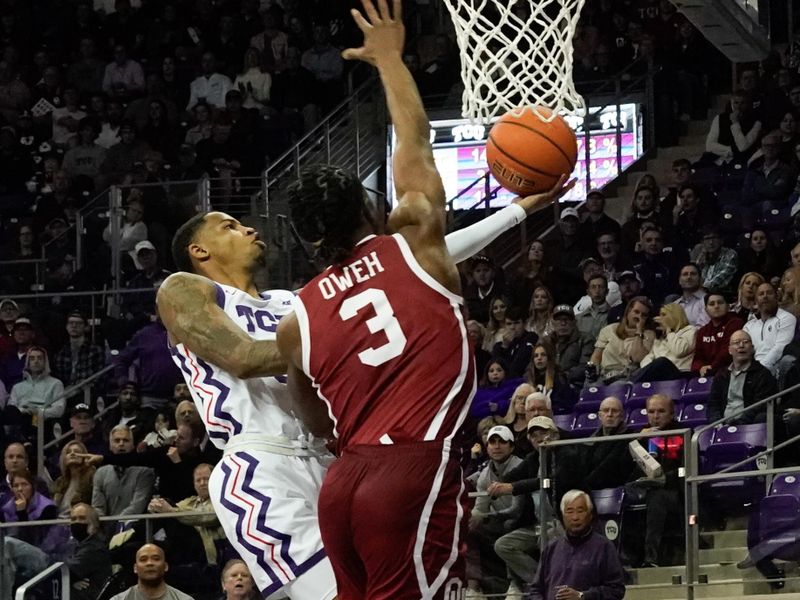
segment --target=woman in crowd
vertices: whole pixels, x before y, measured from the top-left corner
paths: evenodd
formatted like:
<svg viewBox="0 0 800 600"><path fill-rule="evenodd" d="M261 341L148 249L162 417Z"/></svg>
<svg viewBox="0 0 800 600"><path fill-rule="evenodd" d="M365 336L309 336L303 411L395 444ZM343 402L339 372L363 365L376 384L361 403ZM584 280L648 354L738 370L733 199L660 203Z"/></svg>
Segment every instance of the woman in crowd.
<svg viewBox="0 0 800 600"><path fill-rule="evenodd" d="M69 517L70 509L73 504L80 502L92 505L92 488L95 469L84 457L87 453L86 447L81 442L71 441L62 450L59 462L61 475L53 484L53 499L57 507L59 516L63 518Z"/></svg>
<svg viewBox="0 0 800 600"><path fill-rule="evenodd" d="M592 383L599 378L605 383L628 377L639 367L640 363L649 352L655 338L655 333L649 323L652 306L651 300L645 296L638 296L630 299L620 322L605 326L599 333L587 370L587 383Z"/></svg>
<svg viewBox="0 0 800 600"><path fill-rule="evenodd" d="M783 115L779 123L778 131L780 132L781 136L779 155L779 159L788 165L795 165L796 161L795 152L795 147L800 141L800 135L798 135L798 128L797 115L794 110L788 110ZM753 154L748 161L748 165L752 164L763 157L763 151L760 146Z"/></svg>
<svg viewBox="0 0 800 600"><path fill-rule="evenodd" d="M254 582L250 572L245 562L240 559L231 559L224 566L221 573L221 583L223 594L223 600L255 600L258 596Z"/></svg>
<svg viewBox="0 0 800 600"><path fill-rule="evenodd" d="M679 378L690 371L695 347L696 328L689 324L683 307L675 302L662 306L658 316L653 319L656 326L656 334L649 352L641 361L641 368L630 377L632 382L669 380Z"/></svg>
<svg viewBox="0 0 800 600"><path fill-rule="evenodd" d="M552 267L545 258L545 248L543 242L537 239L530 243L527 254L524 258L516 279L512 282L514 304L518 306L524 306L529 303L535 289L540 286L547 287L551 282Z"/></svg>
<svg viewBox="0 0 800 600"><path fill-rule="evenodd" d="M528 420L526 419L525 406L527 396L534 391L532 387L522 384L516 388L509 404L508 409L503 419L503 423L513 432L516 440L515 451L520 441L527 442L527 430Z"/></svg>
<svg viewBox="0 0 800 600"><path fill-rule="evenodd" d="M731 312L736 313L745 323L755 314L757 309L756 302L756 291L759 286L765 282L764 276L757 272L747 272L741 277L738 288L737 302L730 308Z"/></svg>
<svg viewBox="0 0 800 600"><path fill-rule="evenodd" d="M773 246L768 237L766 231L760 229L756 229L751 232L748 247L739 252L739 266L740 272L755 272L761 274L768 281L780 275L784 265L784 261L780 259L778 252Z"/></svg>
<svg viewBox="0 0 800 600"><path fill-rule="evenodd" d="M58 510L54 502L36 491L36 479L28 470L11 475L11 485L14 496L2 508L2 518L5 523L50 520L58 518ZM6 533L39 548L47 554L61 556L62 554L60 547L68 540L68 531L62 526L52 525L39 527L21 527L17 529L6 530Z"/></svg>
<svg viewBox="0 0 800 600"><path fill-rule="evenodd" d="M534 289L530 302L529 309L529 317L526 323L526 330L537 334L538 338L542 338L550 333L553 329L551 316L554 305L553 297L550 291L546 287L540 286Z"/></svg>
<svg viewBox="0 0 800 600"><path fill-rule="evenodd" d="M696 334L695 349L691 370L703 377L712 377L718 370L726 368L732 361L729 349L729 341L732 334L743 328L744 322L736 313L732 312L724 295L712 291L707 293L704 299L706 310L710 318L709 322L698 329Z"/></svg>
<svg viewBox="0 0 800 600"><path fill-rule="evenodd" d="M245 52L243 70L236 78L233 86L243 94L243 108L263 110L269 102L272 83L271 75L263 69L263 62L261 53L257 48L251 47Z"/></svg>
<svg viewBox="0 0 800 600"><path fill-rule="evenodd" d="M491 300L490 304L489 319L486 328L483 345L483 349L490 352L497 342L501 342L505 331L505 314L509 305L508 299L502 296L497 296Z"/></svg>
<svg viewBox="0 0 800 600"><path fill-rule="evenodd" d="M163 409L156 412L154 423L153 431L146 434L137 447L137 452L143 452L152 449L163 447L167 447L173 445L177 436L176 423L174 412L167 409Z"/></svg>
<svg viewBox="0 0 800 600"><path fill-rule="evenodd" d="M487 365L481 381L481 387L488 388L495 388L500 387L507 378L508 368L504 361L500 359L492 359Z"/></svg>
<svg viewBox="0 0 800 600"><path fill-rule="evenodd" d="M535 390L550 398L554 414L570 414L577 399L576 395L567 380L566 376L561 370L555 358L555 352L551 346L544 342L540 342L534 347L529 365L526 371L526 380Z"/></svg>
<svg viewBox="0 0 800 600"><path fill-rule="evenodd" d="M796 317L800 317L800 267L791 267L785 270L781 278L778 290L778 295L779 307L789 312Z"/></svg>
<svg viewBox="0 0 800 600"><path fill-rule="evenodd" d="M474 320L469 320L466 324L467 332L470 344L472 346L476 367L476 373L483 373L488 363L491 358L491 354L483 348L483 344L486 337L486 330L482 324Z"/></svg>

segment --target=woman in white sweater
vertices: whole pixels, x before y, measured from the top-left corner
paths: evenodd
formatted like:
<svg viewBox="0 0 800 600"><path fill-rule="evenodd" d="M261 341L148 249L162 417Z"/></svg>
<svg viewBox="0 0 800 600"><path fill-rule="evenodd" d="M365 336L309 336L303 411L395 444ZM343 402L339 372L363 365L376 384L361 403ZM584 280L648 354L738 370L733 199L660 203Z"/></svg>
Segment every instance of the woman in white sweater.
<svg viewBox="0 0 800 600"><path fill-rule="evenodd" d="M664 305L655 319L657 335L648 354L640 361L641 368L631 375L631 381L635 382L644 381L661 381L681 378L690 371L695 348L696 328L689 324L684 309L678 304L673 303Z"/></svg>
<svg viewBox="0 0 800 600"><path fill-rule="evenodd" d="M263 69L263 62L261 53L257 48L251 47L245 52L243 72L237 76L234 82L234 87L242 93L244 99L243 108L253 108L261 110L269 103L272 80L271 75Z"/></svg>

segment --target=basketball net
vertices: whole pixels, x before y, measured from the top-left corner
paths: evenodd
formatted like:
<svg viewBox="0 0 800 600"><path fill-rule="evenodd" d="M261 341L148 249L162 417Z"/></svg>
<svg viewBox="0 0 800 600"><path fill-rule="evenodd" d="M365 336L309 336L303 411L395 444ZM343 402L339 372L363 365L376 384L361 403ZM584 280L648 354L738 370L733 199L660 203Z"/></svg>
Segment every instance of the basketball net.
<svg viewBox="0 0 800 600"><path fill-rule="evenodd" d="M584 0L486 0L444 0L455 26L462 65L461 73L465 88L462 99L462 115L474 122L488 123L491 118L522 107L530 107L538 117L548 122L560 113L574 113L585 108L584 100L575 89L572 77L573 53L572 41ZM518 14L513 11L515 4L523 5L523 14ZM538 106L550 108L552 112L537 111Z"/></svg>

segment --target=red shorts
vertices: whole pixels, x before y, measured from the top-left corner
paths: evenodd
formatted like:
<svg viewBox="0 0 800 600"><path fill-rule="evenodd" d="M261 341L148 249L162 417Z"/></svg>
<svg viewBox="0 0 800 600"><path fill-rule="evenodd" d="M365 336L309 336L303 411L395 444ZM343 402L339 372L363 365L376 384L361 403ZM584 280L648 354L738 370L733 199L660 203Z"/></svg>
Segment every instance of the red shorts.
<svg viewBox="0 0 800 600"><path fill-rule="evenodd" d="M438 441L380 446L354 446L345 450L343 454L330 468L323 483L319 500L319 518L323 544L332 564L337 582L339 600L460 600L464 576L463 546L461 539L466 537L467 513L461 468L457 457Z"/></svg>

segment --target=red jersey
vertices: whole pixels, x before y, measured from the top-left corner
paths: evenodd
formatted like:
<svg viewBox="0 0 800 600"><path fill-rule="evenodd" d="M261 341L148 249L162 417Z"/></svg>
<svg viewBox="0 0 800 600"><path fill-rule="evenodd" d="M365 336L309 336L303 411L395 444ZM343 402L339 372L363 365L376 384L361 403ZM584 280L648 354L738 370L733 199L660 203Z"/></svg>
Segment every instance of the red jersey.
<svg viewBox="0 0 800 600"><path fill-rule="evenodd" d="M331 266L304 287L296 300L296 312L301 332L303 369L313 382L319 395L328 405L333 418L340 451L350 445L432 441L452 438L465 419L476 386L474 362L467 335L462 298L448 290L421 268L404 238L397 234L391 236L370 236L359 242L347 264Z"/></svg>

